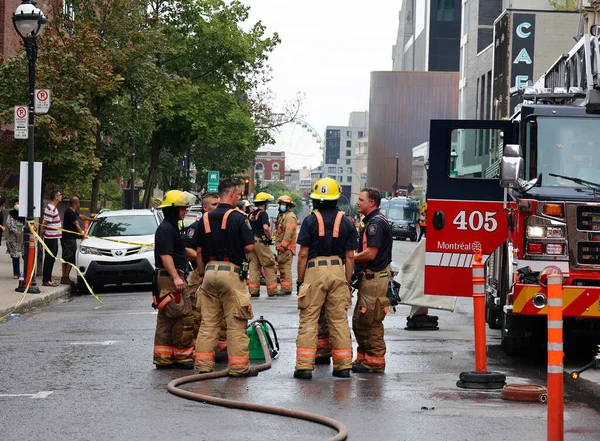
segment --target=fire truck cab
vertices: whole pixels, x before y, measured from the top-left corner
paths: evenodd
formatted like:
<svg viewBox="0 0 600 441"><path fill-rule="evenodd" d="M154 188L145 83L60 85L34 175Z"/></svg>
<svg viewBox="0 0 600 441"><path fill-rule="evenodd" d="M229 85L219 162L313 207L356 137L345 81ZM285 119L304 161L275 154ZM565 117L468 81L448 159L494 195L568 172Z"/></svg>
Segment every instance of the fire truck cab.
<svg viewBox="0 0 600 441"><path fill-rule="evenodd" d="M600 51L597 37L586 35L566 57L561 57L549 71L532 87L517 91L522 97L522 104L511 120L492 121L444 120L431 121L427 193L428 200L425 281L425 295L472 296L472 259L476 250L480 250L485 261L487 323L491 329L502 329L502 347L508 355L520 355L545 341L547 305L543 274L550 267L563 273L563 312L565 333L583 331L600 340L600 114L595 113L598 89L594 85L600 71Z"/></svg>

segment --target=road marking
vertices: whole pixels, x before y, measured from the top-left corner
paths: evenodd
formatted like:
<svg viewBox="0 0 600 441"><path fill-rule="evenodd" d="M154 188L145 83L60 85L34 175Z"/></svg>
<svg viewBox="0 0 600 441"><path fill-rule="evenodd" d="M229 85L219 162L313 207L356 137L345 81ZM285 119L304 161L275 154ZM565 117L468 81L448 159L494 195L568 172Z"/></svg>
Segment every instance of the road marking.
<svg viewBox="0 0 600 441"><path fill-rule="evenodd" d="M119 342L115 340L106 340L108 341L98 342L89 342L85 341L79 342L72 342L69 344L74 345L113 345Z"/></svg>
<svg viewBox="0 0 600 441"><path fill-rule="evenodd" d="M33 394L0 394L0 398L3 397L10 397L8 398L17 397L29 397L33 399L42 399L47 397L53 393L53 391L40 391L40 392Z"/></svg>
<svg viewBox="0 0 600 441"><path fill-rule="evenodd" d="M128 315L157 315L158 313L158 311L150 311L148 312L132 312L126 314Z"/></svg>

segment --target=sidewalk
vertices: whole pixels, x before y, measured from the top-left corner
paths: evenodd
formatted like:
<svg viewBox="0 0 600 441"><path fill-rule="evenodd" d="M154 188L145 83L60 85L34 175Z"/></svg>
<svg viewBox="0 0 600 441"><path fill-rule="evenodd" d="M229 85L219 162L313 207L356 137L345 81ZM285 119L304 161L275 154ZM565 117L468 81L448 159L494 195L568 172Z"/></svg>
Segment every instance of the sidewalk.
<svg viewBox="0 0 600 441"><path fill-rule="evenodd" d="M57 287L46 287L41 285L42 281L41 275L36 278L37 283L40 290L40 294L32 294L28 293L23 301L16 310L12 310L24 295L14 289L18 287L19 281L12 278L12 262L10 256L6 252L6 247L4 239L0 248L0 318L8 314L13 312L22 314L34 308L41 307L58 298L69 295L71 289L69 285L60 285ZM53 280L58 283L61 275L61 262L57 260L54 265ZM71 272L71 279L75 280L74 269ZM59 246L58 256L61 256L61 251ZM21 271L23 271L22 264L23 263L21 259Z"/></svg>

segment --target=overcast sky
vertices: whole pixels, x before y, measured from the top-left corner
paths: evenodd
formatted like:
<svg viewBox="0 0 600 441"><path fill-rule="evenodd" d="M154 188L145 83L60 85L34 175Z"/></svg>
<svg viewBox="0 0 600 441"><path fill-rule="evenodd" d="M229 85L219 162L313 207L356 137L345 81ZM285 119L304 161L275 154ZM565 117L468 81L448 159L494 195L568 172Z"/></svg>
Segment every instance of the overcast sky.
<svg viewBox="0 0 600 441"><path fill-rule="evenodd" d="M270 33L277 32L282 41L271 57L269 63L273 69L274 79L270 87L276 95L276 104L281 107L284 102L293 100L297 92L305 93L305 101L302 110L305 120L323 137L326 125L348 125L349 112L368 110L370 71L392 70L392 47L396 40L401 0L378 0L370 2L362 0L240 0L251 8L250 22L262 21ZM292 125L278 135L277 148L286 151L288 169L304 166L318 166L322 156L315 139L300 126Z"/></svg>

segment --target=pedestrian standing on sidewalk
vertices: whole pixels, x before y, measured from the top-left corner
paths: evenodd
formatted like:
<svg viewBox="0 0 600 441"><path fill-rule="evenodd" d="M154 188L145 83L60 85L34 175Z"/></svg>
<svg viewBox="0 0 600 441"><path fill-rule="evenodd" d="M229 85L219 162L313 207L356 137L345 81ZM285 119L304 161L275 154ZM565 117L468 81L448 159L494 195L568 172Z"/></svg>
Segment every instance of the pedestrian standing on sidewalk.
<svg viewBox="0 0 600 441"><path fill-rule="evenodd" d="M81 237L84 233L79 223L79 219L84 220L91 221L91 218L80 214L78 210L81 204L78 196L73 196L70 200L70 205L65 211L63 218L64 229L72 232L74 233L65 232L62 236L61 240L62 254L62 259L65 261L75 265L75 258L77 250L77 239ZM67 263L62 263L62 274L60 283L71 285L74 283L69 277L72 266ZM78 233L81 235L73 234Z"/></svg>
<svg viewBox="0 0 600 441"><path fill-rule="evenodd" d="M355 274L358 279L358 296L352 320L352 327L358 344L356 360L353 362L352 371L356 373L383 373L385 369L385 359L386 347L384 339L383 319L390 310L390 302L387 296L387 292L391 276L392 244L393 240L389 222L379 209L381 198L380 192L374 188L365 188L360 192L357 204L358 212L364 216L363 221L364 227L359 236L359 251L354 258L355 266Z"/></svg>
<svg viewBox="0 0 600 441"><path fill-rule="evenodd" d="M6 223L7 237L6 236L7 253L11 256L13 268L13 279L18 279L20 275L20 259L22 256L22 242L20 247L19 245L18 238L19 228L23 229L24 219L19 217L18 214L19 207L18 201L14 203L13 209L9 211Z"/></svg>
<svg viewBox="0 0 600 441"><path fill-rule="evenodd" d="M62 199L62 193L58 190L52 190L50 194L50 203L46 206L40 231L40 235L43 239L46 246L43 267L43 276L42 285L54 287L59 285L52 280L52 276L53 268L58 250L58 242L62 237L62 224L57 206Z"/></svg>
<svg viewBox="0 0 600 441"><path fill-rule="evenodd" d="M6 229L4 225L4 217L3 210L6 204L6 197L4 196L0 196L0 244L1 246L2 237L3 233Z"/></svg>

